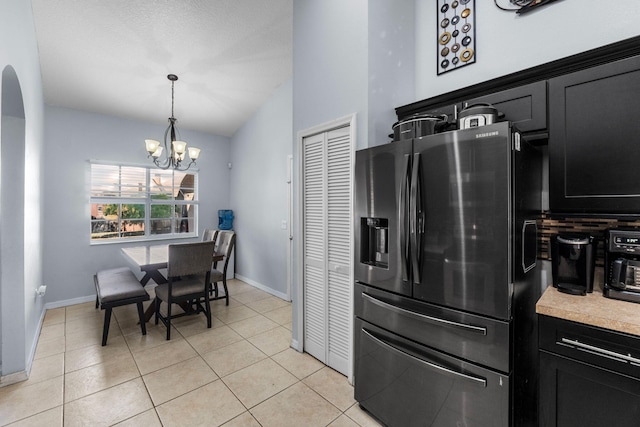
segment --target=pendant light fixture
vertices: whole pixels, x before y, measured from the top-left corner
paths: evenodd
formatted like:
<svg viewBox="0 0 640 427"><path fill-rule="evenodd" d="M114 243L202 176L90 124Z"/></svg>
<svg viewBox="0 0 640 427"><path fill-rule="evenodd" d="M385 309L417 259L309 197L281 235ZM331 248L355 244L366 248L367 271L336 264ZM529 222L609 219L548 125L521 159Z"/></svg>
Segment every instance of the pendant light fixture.
<svg viewBox="0 0 640 427"><path fill-rule="evenodd" d="M195 165L200 153L200 149L195 147L189 147L187 150L187 143L176 139L176 128L175 124L177 120L174 116L174 83L179 79L175 74L170 74L166 77L171 81L171 117L168 118L169 124L164 134L164 146L158 140L148 139L145 140L146 149L156 166L163 169L167 169L172 168L178 170L186 170ZM191 162L185 168L181 167L187 152ZM163 159L163 152L165 155Z"/></svg>

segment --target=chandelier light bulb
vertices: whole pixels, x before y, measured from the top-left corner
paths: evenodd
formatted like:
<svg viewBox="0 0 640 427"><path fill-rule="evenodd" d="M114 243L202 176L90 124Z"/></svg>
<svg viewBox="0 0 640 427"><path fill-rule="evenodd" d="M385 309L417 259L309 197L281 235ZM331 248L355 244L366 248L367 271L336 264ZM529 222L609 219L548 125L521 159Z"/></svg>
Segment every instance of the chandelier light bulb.
<svg viewBox="0 0 640 427"><path fill-rule="evenodd" d="M160 146L158 146L156 150L150 155L155 159L159 158L162 154L164 149L164 147Z"/></svg>
<svg viewBox="0 0 640 427"><path fill-rule="evenodd" d="M199 157L201 149L194 147L189 147L188 150L189 156L192 161L195 161Z"/></svg>
<svg viewBox="0 0 640 427"><path fill-rule="evenodd" d="M149 154L153 155L156 151L160 145L160 142L156 140L150 139L146 139L145 141L146 149Z"/></svg>
<svg viewBox="0 0 640 427"><path fill-rule="evenodd" d="M172 142L173 146L174 150L175 150L176 154L182 155L184 154L186 149L187 143L183 141L174 141Z"/></svg>

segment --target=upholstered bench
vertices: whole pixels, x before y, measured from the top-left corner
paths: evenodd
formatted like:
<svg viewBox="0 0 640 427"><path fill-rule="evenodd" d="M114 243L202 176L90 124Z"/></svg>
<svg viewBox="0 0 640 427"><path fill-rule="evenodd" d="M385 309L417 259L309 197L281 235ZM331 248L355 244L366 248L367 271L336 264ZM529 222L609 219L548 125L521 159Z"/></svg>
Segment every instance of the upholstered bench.
<svg viewBox="0 0 640 427"><path fill-rule="evenodd" d="M142 302L150 299L149 295L130 269L126 267L98 271L94 276L94 281L96 289L96 308L106 309L105 313L102 342L102 346L106 345L110 322L112 309L114 307L136 303L138 310L142 334L146 336L146 327L144 317Z"/></svg>

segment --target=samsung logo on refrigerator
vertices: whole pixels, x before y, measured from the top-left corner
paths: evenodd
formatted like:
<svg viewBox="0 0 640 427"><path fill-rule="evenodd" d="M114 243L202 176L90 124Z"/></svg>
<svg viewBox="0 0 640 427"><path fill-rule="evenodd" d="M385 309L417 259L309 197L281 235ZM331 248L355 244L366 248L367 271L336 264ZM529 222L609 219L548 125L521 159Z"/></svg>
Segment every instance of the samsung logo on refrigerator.
<svg viewBox="0 0 640 427"><path fill-rule="evenodd" d="M491 131L493 132L480 133L475 135L476 140L477 139L480 138L484 138L488 137L497 136L499 135L499 131Z"/></svg>

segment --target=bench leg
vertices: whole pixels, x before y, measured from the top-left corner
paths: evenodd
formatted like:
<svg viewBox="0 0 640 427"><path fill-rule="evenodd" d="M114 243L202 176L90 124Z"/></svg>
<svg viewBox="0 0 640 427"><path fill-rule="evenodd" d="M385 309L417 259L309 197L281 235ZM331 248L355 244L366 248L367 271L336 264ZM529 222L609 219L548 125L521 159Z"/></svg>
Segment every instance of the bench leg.
<svg viewBox="0 0 640 427"><path fill-rule="evenodd" d="M139 317L140 325L141 325L142 335L146 335L146 323L144 317L143 305L142 302L138 302L137 305Z"/></svg>
<svg viewBox="0 0 640 427"><path fill-rule="evenodd" d="M103 332L102 342L102 346L106 346L108 333L110 324L111 313L112 309L111 307L107 307L105 310L105 314Z"/></svg>

